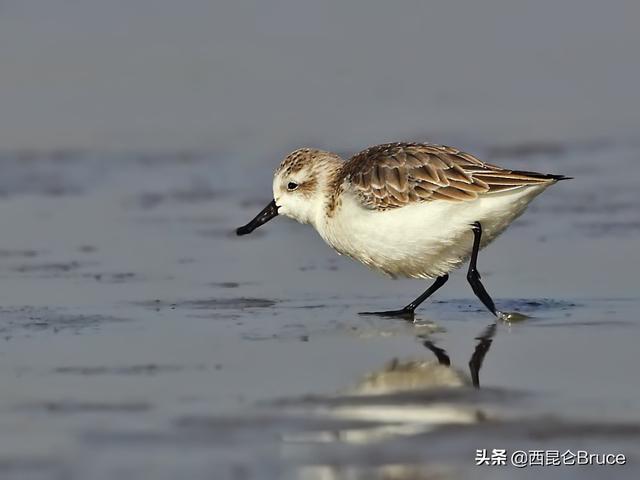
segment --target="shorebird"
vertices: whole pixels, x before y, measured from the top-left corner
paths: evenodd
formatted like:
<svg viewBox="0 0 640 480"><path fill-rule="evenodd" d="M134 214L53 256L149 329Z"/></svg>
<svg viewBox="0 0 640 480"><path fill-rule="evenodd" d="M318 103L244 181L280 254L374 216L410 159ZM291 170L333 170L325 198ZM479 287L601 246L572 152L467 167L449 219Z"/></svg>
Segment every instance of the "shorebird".
<svg viewBox="0 0 640 480"><path fill-rule="evenodd" d="M328 245L337 251L391 277L404 277L435 280L419 297L399 310L361 313L413 319L416 308L447 282L450 272L469 260L467 279L474 293L494 316L503 317L483 285L477 267L478 251L493 240L524 212L529 203L549 186L570 177L507 169L484 162L472 155L452 147L426 143L388 143L367 148L345 162L336 153L310 148L300 148L287 155L273 174L273 200L250 222L236 230L237 235L247 235L279 214L313 226Z"/></svg>

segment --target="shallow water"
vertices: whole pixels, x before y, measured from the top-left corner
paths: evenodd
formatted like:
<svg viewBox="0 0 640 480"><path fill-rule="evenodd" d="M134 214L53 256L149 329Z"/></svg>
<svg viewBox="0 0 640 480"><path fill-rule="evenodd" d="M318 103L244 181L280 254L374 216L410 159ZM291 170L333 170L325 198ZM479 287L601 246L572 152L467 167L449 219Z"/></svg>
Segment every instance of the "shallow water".
<svg viewBox="0 0 640 480"><path fill-rule="evenodd" d="M311 230L280 217L245 239L233 236L233 229L253 216L269 198L269 179L246 174L229 155L34 155L26 161L14 154L2 155L0 214L4 225L0 249L0 478L240 478L512 478L512 467L474 467L475 449L575 449L627 454L627 467L563 467L564 477L599 478L603 475L637 477L640 454L640 385L637 378L640 297L637 288L640 198L635 183L640 148L622 143L590 149L568 143L559 151L531 151L527 146L497 152L501 164L576 176L538 197L525 216L480 255L479 268L500 309L520 312L531 318L517 323L493 322L466 285L462 271L420 311L416 323L357 315L358 311L401 306L425 287L418 281L384 279L333 253ZM469 360L480 343L485 352L477 390L470 386ZM557 470L532 467L518 471L519 476L556 478ZM439 365L434 352L448 356L452 367ZM474 151L492 155L493 147L478 145Z"/></svg>

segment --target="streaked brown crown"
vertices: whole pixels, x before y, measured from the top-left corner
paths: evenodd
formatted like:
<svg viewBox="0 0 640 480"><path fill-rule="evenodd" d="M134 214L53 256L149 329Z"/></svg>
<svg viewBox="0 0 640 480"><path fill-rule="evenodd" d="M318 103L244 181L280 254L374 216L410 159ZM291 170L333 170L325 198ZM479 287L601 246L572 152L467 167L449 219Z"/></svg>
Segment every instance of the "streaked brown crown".
<svg viewBox="0 0 640 480"><path fill-rule="evenodd" d="M326 155L334 155L330 153L317 149L305 147L296 150L287 155L276 170L276 174L281 173L288 175L296 173L306 167L312 167L315 162Z"/></svg>

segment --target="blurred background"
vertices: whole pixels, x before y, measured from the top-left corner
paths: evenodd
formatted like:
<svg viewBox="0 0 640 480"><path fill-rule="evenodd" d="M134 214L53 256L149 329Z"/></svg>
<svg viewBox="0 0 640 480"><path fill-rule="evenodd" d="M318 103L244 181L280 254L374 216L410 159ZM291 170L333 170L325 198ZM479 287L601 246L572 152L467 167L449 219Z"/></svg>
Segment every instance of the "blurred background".
<svg viewBox="0 0 640 480"><path fill-rule="evenodd" d="M632 0L428 1L0 0L0 437L0 479L329 479L516 478L513 468L474 465L476 449L574 450L627 454L627 467L520 469L517 478L620 478L638 478L640 453L640 386L637 381L638 289L640 134L640 2ZM473 296L461 271L422 309L415 324L358 316L356 312L400 307L424 289L424 282L381 278L330 250L311 228L278 218L245 239L232 235L270 200L272 170L289 150L308 144L348 156L370 145L399 139L451 144L502 166L573 176L538 197L524 216L479 256L484 284L500 308L529 315L523 323L494 322Z"/></svg>
<svg viewBox="0 0 640 480"><path fill-rule="evenodd" d="M640 5L632 0L601 3L597 0L517 2L504 0L429 2L326 1L302 2L291 0L258 1L166 0L3 0L0 4L0 106L0 146L5 149L35 148L40 149L72 148L121 150L198 149L261 151L312 142L339 149L355 149L392 138L454 135L501 144L525 141L635 138L640 112L638 47L640 34L636 26Z"/></svg>

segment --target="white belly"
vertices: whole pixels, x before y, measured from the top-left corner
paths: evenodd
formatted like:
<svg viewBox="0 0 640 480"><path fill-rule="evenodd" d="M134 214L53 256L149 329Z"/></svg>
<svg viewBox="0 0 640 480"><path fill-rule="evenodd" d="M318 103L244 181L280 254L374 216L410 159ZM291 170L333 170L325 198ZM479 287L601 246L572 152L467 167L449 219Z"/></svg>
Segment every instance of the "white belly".
<svg viewBox="0 0 640 480"><path fill-rule="evenodd" d="M367 210L361 207L354 198L344 198L341 206L334 216L315 226L326 242L340 253L347 255L374 269L395 277L431 278L442 275L459 266L470 257L473 242L472 223L478 220L483 226L482 247L494 239L516 218L522 213L531 200L545 189L547 185L525 187L505 193L484 196L472 202L448 202L444 201L426 202L384 211Z"/></svg>

